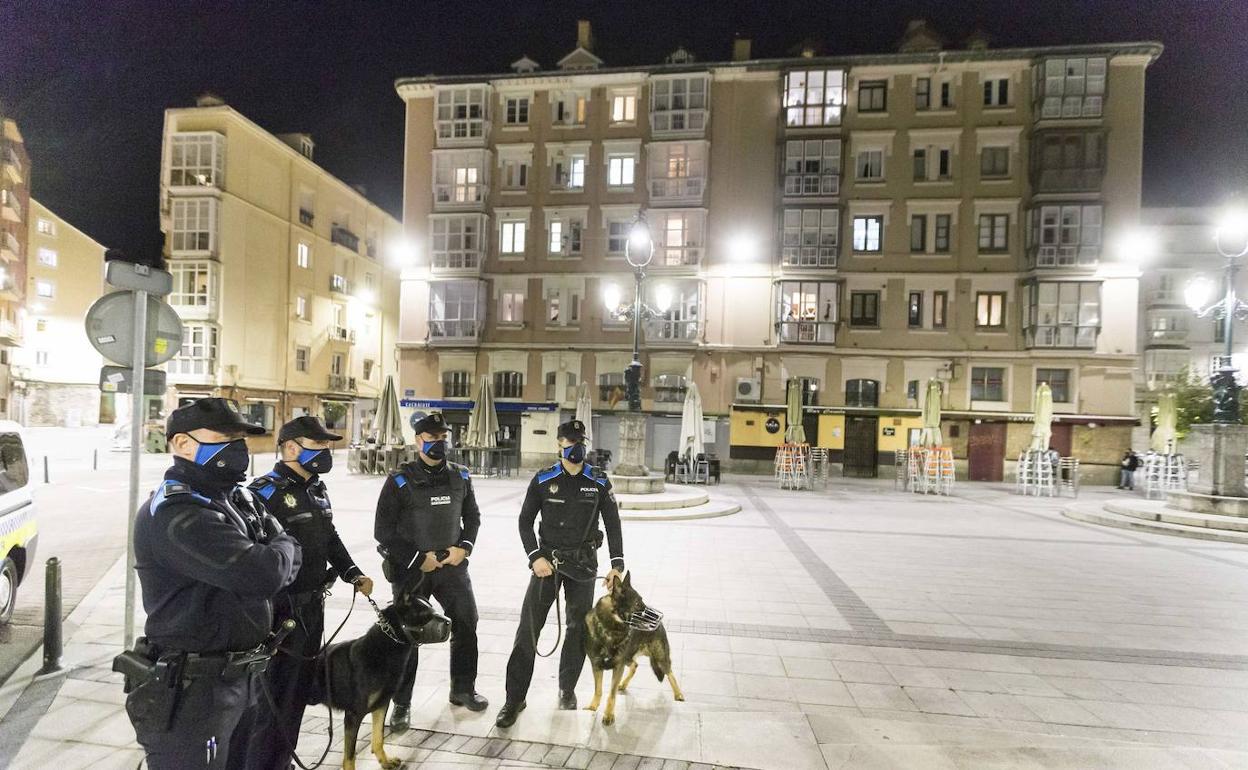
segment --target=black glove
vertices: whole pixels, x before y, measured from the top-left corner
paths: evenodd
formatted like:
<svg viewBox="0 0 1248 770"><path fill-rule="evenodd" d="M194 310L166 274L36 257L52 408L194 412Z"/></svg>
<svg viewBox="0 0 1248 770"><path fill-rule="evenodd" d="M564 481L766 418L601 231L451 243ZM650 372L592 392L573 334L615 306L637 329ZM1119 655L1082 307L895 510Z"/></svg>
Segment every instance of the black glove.
<svg viewBox="0 0 1248 770"><path fill-rule="evenodd" d="M263 532L263 539L265 543L271 542L275 537L284 533L284 528L278 519L271 514L262 511L261 516L261 520Z"/></svg>

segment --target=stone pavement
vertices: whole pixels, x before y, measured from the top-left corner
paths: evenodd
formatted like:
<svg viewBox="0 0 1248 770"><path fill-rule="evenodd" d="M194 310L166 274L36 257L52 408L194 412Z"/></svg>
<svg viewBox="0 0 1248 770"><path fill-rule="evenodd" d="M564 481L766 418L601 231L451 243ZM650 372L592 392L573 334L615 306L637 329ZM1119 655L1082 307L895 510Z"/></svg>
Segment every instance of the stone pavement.
<svg viewBox="0 0 1248 770"><path fill-rule="evenodd" d="M688 700L679 704L643 667L618 707L616 725L606 728L589 712L557 712L554 660L539 660L528 709L509 732L492 727L526 576L524 555L514 528L522 480L478 480L485 522L473 560L473 577L481 610L481 692L494 701L487 713L473 714L446 704L446 647L423 649L410 733L388 738L389 751L415 767L512 767L677 768L718 765L757 768L1219 768L1248 766L1248 549L1100 528L1060 517L1065 501L1015 497L1001 486L961 484L951 498L924 498L893 491L890 483L837 479L826 492L777 491L767 480L734 476L715 492L738 499L743 511L732 516L685 522L626 522L626 555L638 589L666 615L677 675ZM30 685L5 720L25 719L31 728L13 767L133 767L139 757L109 662L120 646L122 570L118 564L71 615L66 674ZM371 540L371 508L381 480L340 476L331 485L337 521L350 550L367 569L378 564ZM309 711L300 748L308 762L326 746L324 709ZM340 589L330 600L331 628L344 616L351 594ZM342 636L357 636L371 620L359 602ZM585 675L578 696L587 701L593 685ZM1085 490L1085 500L1110 494Z"/></svg>

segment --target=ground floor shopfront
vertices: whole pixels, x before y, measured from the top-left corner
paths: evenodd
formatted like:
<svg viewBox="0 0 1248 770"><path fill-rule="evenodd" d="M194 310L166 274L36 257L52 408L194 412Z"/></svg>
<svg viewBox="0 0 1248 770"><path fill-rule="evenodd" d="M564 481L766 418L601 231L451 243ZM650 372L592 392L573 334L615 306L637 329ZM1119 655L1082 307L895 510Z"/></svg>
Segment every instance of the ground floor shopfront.
<svg viewBox="0 0 1248 770"><path fill-rule="evenodd" d="M266 428L266 435L248 437L249 449L254 453L271 452L275 450L276 432L283 423L300 416L314 415L322 419L328 428L345 436L337 447L344 447L349 443L361 441L368 435L377 406L377 399L354 397L344 394L324 394L236 387L214 387L194 385L174 385L159 404L161 413L155 417L149 412L149 421L163 421L171 410L199 398L216 397L232 399L247 419Z"/></svg>

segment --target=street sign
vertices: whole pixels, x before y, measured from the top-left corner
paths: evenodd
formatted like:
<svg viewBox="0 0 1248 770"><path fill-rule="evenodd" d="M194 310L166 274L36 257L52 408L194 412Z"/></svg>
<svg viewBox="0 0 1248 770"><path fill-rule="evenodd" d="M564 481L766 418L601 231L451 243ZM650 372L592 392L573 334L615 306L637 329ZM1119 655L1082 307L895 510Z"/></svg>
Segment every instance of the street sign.
<svg viewBox="0 0 1248 770"><path fill-rule="evenodd" d="M130 366L134 355L135 295L132 291L120 291L105 295L95 302L87 312L85 325L89 342L107 361L124 366ZM156 297L147 297L147 315L144 365L148 367L159 365L174 357L180 351L182 340L182 323L173 308ZM127 263L111 262L109 266Z"/></svg>
<svg viewBox="0 0 1248 770"><path fill-rule="evenodd" d="M101 370L99 383L100 391L105 392L128 394L133 392L133 371L128 367L104 365ZM166 388L166 372L159 370L144 370L144 395L151 396L162 396Z"/></svg>
<svg viewBox="0 0 1248 770"><path fill-rule="evenodd" d="M106 280L110 285L120 289L145 292L162 296L169 294L172 289L172 275L167 271L151 268L150 266L115 260L106 263Z"/></svg>

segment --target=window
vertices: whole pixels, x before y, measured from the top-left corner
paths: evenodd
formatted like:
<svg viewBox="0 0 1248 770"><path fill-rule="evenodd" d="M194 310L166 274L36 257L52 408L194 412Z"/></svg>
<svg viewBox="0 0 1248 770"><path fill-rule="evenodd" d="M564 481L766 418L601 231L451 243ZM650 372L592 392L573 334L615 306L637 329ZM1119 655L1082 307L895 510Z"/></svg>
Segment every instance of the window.
<svg viewBox="0 0 1248 770"><path fill-rule="evenodd" d="M308 321L308 298L304 295L301 294L296 297L296 302L295 315L300 320Z"/></svg>
<svg viewBox="0 0 1248 770"><path fill-rule="evenodd" d="M884 112L887 107L886 97L887 89L887 81L876 80L874 81L863 81L859 83L858 92L858 112Z"/></svg>
<svg viewBox="0 0 1248 770"><path fill-rule="evenodd" d="M927 215L912 215L910 221L910 248L911 252L922 252L926 251L927 230Z"/></svg>
<svg viewBox="0 0 1248 770"><path fill-rule="evenodd" d="M517 289L507 289L499 293L499 323L509 325L520 325L524 323L524 307L525 291Z"/></svg>
<svg viewBox="0 0 1248 770"><path fill-rule="evenodd" d="M837 261L839 222L839 211L834 208L821 209L785 209L783 215L782 252L782 262L785 267L836 267Z"/></svg>
<svg viewBox="0 0 1248 770"><path fill-rule="evenodd" d="M709 75L702 74L684 77L652 79L650 83L651 121L652 132L656 134L692 131L702 131L705 127L709 87Z"/></svg>
<svg viewBox="0 0 1248 770"><path fill-rule="evenodd" d="M434 151L434 182L433 189L435 203L457 205L478 203L484 200L487 192L486 185L486 153L481 150L463 150L459 151Z"/></svg>
<svg viewBox="0 0 1248 770"><path fill-rule="evenodd" d="M35 281L36 295L40 298L47 299L51 299L55 297L55 282L45 279L41 279Z"/></svg>
<svg viewBox="0 0 1248 770"><path fill-rule="evenodd" d="M636 94L632 91L627 92L614 92L611 97L611 124L631 124L635 122L636 116Z"/></svg>
<svg viewBox="0 0 1248 770"><path fill-rule="evenodd" d="M374 367L375 367L375 362L370 359L364 359L362 363L362 378L365 380L371 380Z"/></svg>
<svg viewBox="0 0 1248 770"><path fill-rule="evenodd" d="M557 127L573 127L582 126L586 123L589 94L581 92L565 92L563 93L552 93L552 123Z"/></svg>
<svg viewBox="0 0 1248 770"><path fill-rule="evenodd" d="M908 298L907 310L908 324L909 328L921 328L923 325L923 292L910 292Z"/></svg>
<svg viewBox="0 0 1248 770"><path fill-rule="evenodd" d="M1027 287L1028 294L1024 320L1027 346L1032 347L1095 349L1100 323L1100 284L1096 282L1036 282Z"/></svg>
<svg viewBox="0 0 1248 770"><path fill-rule="evenodd" d="M168 300L171 305L182 307L207 307L211 304L212 296L211 286L212 276L212 264L206 261L178 261L168 263L168 269L172 276L172 290Z"/></svg>
<svg viewBox="0 0 1248 770"><path fill-rule="evenodd" d="M430 218L432 245L432 267L436 269L475 269L479 267L481 255L481 230L483 218L478 214L454 216L435 216Z"/></svg>
<svg viewBox="0 0 1248 770"><path fill-rule="evenodd" d="M915 181L922 181L927 179L927 152L925 148L916 148L913 152L913 177Z"/></svg>
<svg viewBox="0 0 1248 770"><path fill-rule="evenodd" d="M1076 192L1099 191L1103 174L1105 158L1105 136L1101 131L1046 131L1038 133L1032 143L1032 163L1034 183L1038 192Z"/></svg>
<svg viewBox="0 0 1248 770"><path fill-rule="evenodd" d="M687 379L684 375L674 374L658 374L653 377L654 399L655 403L682 403L685 399L687 388Z"/></svg>
<svg viewBox="0 0 1248 770"><path fill-rule="evenodd" d="M523 255L526 249L526 238L527 222L523 220L501 220L500 225L500 254L507 255Z"/></svg>
<svg viewBox="0 0 1248 770"><path fill-rule="evenodd" d="M47 332L47 319L41 318L36 320L36 332Z"/></svg>
<svg viewBox="0 0 1248 770"><path fill-rule="evenodd" d="M307 347L295 347L295 371L303 373L307 373L309 369L310 349Z"/></svg>
<svg viewBox="0 0 1248 770"><path fill-rule="evenodd" d="M931 79L926 77L916 78L915 99L915 109L920 111L930 109L931 103Z"/></svg>
<svg viewBox="0 0 1248 770"><path fill-rule="evenodd" d="M339 377L343 375L345 367L345 356L341 353L334 353L331 357L331 374Z"/></svg>
<svg viewBox="0 0 1248 770"><path fill-rule="evenodd" d="M480 284L476 281L438 281L430 284L430 296L429 329L431 337L458 339L477 337L484 314L479 312L481 299Z"/></svg>
<svg viewBox="0 0 1248 770"><path fill-rule="evenodd" d="M470 398L471 389L472 373L468 371L458 370L442 372L442 393L444 398Z"/></svg>
<svg viewBox="0 0 1248 770"><path fill-rule="evenodd" d="M440 90L437 94L436 106L437 116L437 135L439 139L462 139L479 138L484 135L488 101L488 90L484 85Z"/></svg>
<svg viewBox="0 0 1248 770"><path fill-rule="evenodd" d="M649 170L650 196L656 201L669 200L693 200L700 201L703 195L706 178L706 165L707 147L705 142L668 142L652 144L647 147Z"/></svg>
<svg viewBox="0 0 1248 770"><path fill-rule="evenodd" d="M1056 368L1036 368L1036 384L1047 383L1050 387L1053 401L1057 403L1071 403L1070 378L1071 370Z"/></svg>
<svg viewBox="0 0 1248 770"><path fill-rule="evenodd" d="M609 155L608 160L608 184L612 187L623 187L632 188L634 181L636 158L632 153L625 155Z"/></svg>
<svg viewBox="0 0 1248 770"><path fill-rule="evenodd" d="M1005 328L1005 313L1006 293L1000 292L979 292L976 296L976 326L982 328Z"/></svg>
<svg viewBox="0 0 1248 770"><path fill-rule="evenodd" d="M919 397L919 390L920 380L911 380L907 382L906 389L906 393L907 399L917 401Z"/></svg>
<svg viewBox="0 0 1248 770"><path fill-rule="evenodd" d="M631 216L624 218L610 218L607 222L607 257L624 257L632 224Z"/></svg>
<svg viewBox="0 0 1248 770"><path fill-rule="evenodd" d="M669 266L696 265L700 263L703 250L705 222L705 213L701 211L667 210L654 212L651 222L651 231L655 239L655 264Z"/></svg>
<svg viewBox="0 0 1248 770"><path fill-rule="evenodd" d="M192 323L183 323L183 342L181 350L169 363L168 370L170 374L193 375L210 375L215 372L218 332L217 327L213 325Z"/></svg>
<svg viewBox="0 0 1248 770"><path fill-rule="evenodd" d="M971 401L1005 402L1004 384L1005 369L996 367L972 367L971 382Z"/></svg>
<svg viewBox="0 0 1248 770"><path fill-rule="evenodd" d="M310 257L311 249L308 243L298 242L296 249L296 263L299 268L308 269L310 266Z"/></svg>
<svg viewBox="0 0 1248 770"><path fill-rule="evenodd" d="M952 83L945 81L940 84L940 107L943 109L950 109L953 107L952 94Z"/></svg>
<svg viewBox="0 0 1248 770"><path fill-rule="evenodd" d="M587 150L558 150L553 153L553 163L552 184L554 190L583 190L585 183L585 175L587 159Z"/></svg>
<svg viewBox="0 0 1248 770"><path fill-rule="evenodd" d="M796 380L799 386L799 391L801 395L801 402L803 406L817 406L820 387L820 381L818 378L806 377L797 377ZM786 381L786 394L788 385Z"/></svg>
<svg viewBox="0 0 1248 770"><path fill-rule="evenodd" d="M58 253L56 250L43 247L40 247L37 252L38 263L43 266L51 268L57 267L58 263Z"/></svg>
<svg viewBox="0 0 1248 770"><path fill-rule="evenodd" d="M574 325L579 324L580 294L567 286L549 286L545 289L546 301L546 323L547 327Z"/></svg>
<svg viewBox="0 0 1248 770"><path fill-rule="evenodd" d="M984 81L983 86L983 105L987 107L1002 107L1009 106L1009 78L995 78Z"/></svg>
<svg viewBox="0 0 1248 770"><path fill-rule="evenodd" d="M837 195L839 191L840 141L833 139L787 140L785 150L785 196L811 195L821 195L828 196Z"/></svg>
<svg viewBox="0 0 1248 770"><path fill-rule="evenodd" d="M981 150L981 176L987 178L991 177L1000 178L1009 176L1009 159L1010 149L1006 147L986 147Z"/></svg>
<svg viewBox="0 0 1248 770"><path fill-rule="evenodd" d="M940 148L937 153L938 164L937 165L937 179L944 180L950 179L952 175L951 168L951 150L946 148Z"/></svg>
<svg viewBox="0 0 1248 770"><path fill-rule="evenodd" d="M1049 58L1033 69L1034 90L1039 106L1039 111L1041 119L1060 118L1101 117L1106 85L1107 59L1103 57L1086 58Z"/></svg>
<svg viewBox="0 0 1248 770"><path fill-rule="evenodd" d="M884 150L864 150L859 153L857 163L857 178L861 181L882 181L884 177Z"/></svg>
<svg viewBox="0 0 1248 770"><path fill-rule="evenodd" d="M505 114L504 121L506 125L527 125L529 121L530 97L526 96L517 96L505 98Z"/></svg>
<svg viewBox="0 0 1248 770"><path fill-rule="evenodd" d="M547 240L548 244L548 254L552 256L578 256L582 253L584 230L584 215L562 215L548 214Z"/></svg>
<svg viewBox="0 0 1248 770"><path fill-rule="evenodd" d="M878 407L879 389L879 382L871 379L852 379L846 381L845 386L846 407Z"/></svg>
<svg viewBox="0 0 1248 770"><path fill-rule="evenodd" d="M607 372L598 374L598 399L600 403L610 404L614 401L623 401L625 396L625 378L623 372Z"/></svg>
<svg viewBox="0 0 1248 770"><path fill-rule="evenodd" d="M1034 264L1038 267L1091 266L1098 262L1101 248L1102 230L1102 207L1098 205L1083 205L1074 204L1044 206L1030 211L1031 225L1029 259L1034 252Z"/></svg>
<svg viewBox="0 0 1248 770"><path fill-rule="evenodd" d="M192 198L188 199L173 199L172 204L172 216L173 224L171 248L173 253L198 252L211 252L215 245L216 200L209 198Z"/></svg>
<svg viewBox="0 0 1248 770"><path fill-rule="evenodd" d="M576 374L572 372L564 372L564 389L561 395L559 388L559 372L549 370L545 375L545 398L546 402L571 401L576 399Z"/></svg>
<svg viewBox="0 0 1248 770"><path fill-rule="evenodd" d="M699 328L699 311L701 284L697 281L673 281L661 287L654 287L646 301L651 304L658 304L656 300L659 291L670 291L670 307L648 323L646 329L647 339L687 341L696 341Z"/></svg>
<svg viewBox="0 0 1248 770"><path fill-rule="evenodd" d="M267 432L272 432L274 425L275 406L271 402L249 401L244 404L241 414L248 422L262 426Z"/></svg>
<svg viewBox="0 0 1248 770"><path fill-rule="evenodd" d="M780 333L780 341L787 343L833 344L835 340L835 328L838 317L837 302L837 284L833 282L787 281L780 283L779 303L776 320Z"/></svg>
<svg viewBox="0 0 1248 770"><path fill-rule="evenodd" d="M947 214L935 214L934 241L934 251L937 253L945 253L950 252L951 215Z"/></svg>
<svg viewBox="0 0 1248 770"><path fill-rule="evenodd" d="M880 292L876 291L868 292L851 292L851 307L850 326L855 327L879 327L879 314Z"/></svg>
<svg viewBox="0 0 1248 770"><path fill-rule="evenodd" d="M51 237L55 237L56 233L55 223L49 219L39 218L37 221L37 230L38 234Z"/></svg>
<svg viewBox="0 0 1248 770"><path fill-rule="evenodd" d="M48 365L49 359L49 355L48 351L38 350L35 353L35 364L39 366L44 366Z"/></svg>
<svg viewBox="0 0 1248 770"><path fill-rule="evenodd" d="M881 248L883 221L883 217L878 215L854 216L853 221L853 249L858 252L880 252Z"/></svg>
<svg viewBox="0 0 1248 770"><path fill-rule="evenodd" d="M979 218L979 233L978 244L980 252L1003 252L1008 250L1008 232L1009 216L1005 214L981 214Z"/></svg>
<svg viewBox="0 0 1248 770"><path fill-rule="evenodd" d="M515 191L527 189L530 160L526 157L506 157L501 160L502 177L501 181L502 189Z"/></svg>
<svg viewBox="0 0 1248 770"><path fill-rule="evenodd" d="M785 77L784 108L787 127L792 127L840 125L845 101L845 72L841 70L790 71Z"/></svg>
<svg viewBox="0 0 1248 770"><path fill-rule="evenodd" d="M523 373L515 371L500 371L493 374L494 394L496 398L521 398L523 394Z"/></svg>
<svg viewBox="0 0 1248 770"><path fill-rule="evenodd" d="M945 291L937 291L933 293L932 314L932 327L938 329L943 329L947 327L948 293Z"/></svg>
<svg viewBox="0 0 1248 770"><path fill-rule="evenodd" d="M223 180L224 149L225 137L217 132L176 133L171 137L170 152L170 186L220 186Z"/></svg>

